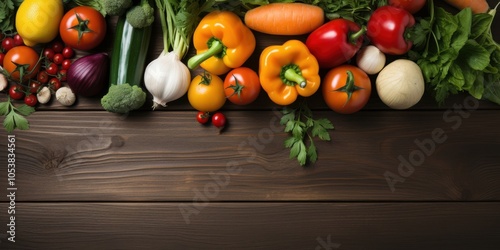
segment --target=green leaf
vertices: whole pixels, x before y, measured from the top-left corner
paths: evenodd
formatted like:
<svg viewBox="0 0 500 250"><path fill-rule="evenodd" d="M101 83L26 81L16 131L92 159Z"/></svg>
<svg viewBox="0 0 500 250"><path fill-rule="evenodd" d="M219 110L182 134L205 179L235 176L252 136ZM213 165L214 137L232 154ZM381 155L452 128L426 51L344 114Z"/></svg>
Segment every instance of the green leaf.
<svg viewBox="0 0 500 250"><path fill-rule="evenodd" d="M311 143L307 150L307 155L311 163L312 161L312 163L316 162L317 158L317 150L315 145L311 139Z"/></svg>
<svg viewBox="0 0 500 250"><path fill-rule="evenodd" d="M468 40L467 42L460 52L459 60L463 60L468 63L468 64L472 69L481 71L485 69L490 63L490 53L483 47L474 40Z"/></svg>
<svg viewBox="0 0 500 250"><path fill-rule="evenodd" d="M290 154L289 156L291 159L297 157L299 154L301 149L300 145L300 141L297 140L292 146L290 150Z"/></svg>
<svg viewBox="0 0 500 250"><path fill-rule="evenodd" d="M490 25L493 20L493 16L487 13L479 13L472 16L472 27L471 31L470 38L475 39L482 35L490 30Z"/></svg>
<svg viewBox="0 0 500 250"><path fill-rule="evenodd" d="M289 132L293 130L294 129L296 125L295 121L291 120L287 122L285 127L284 132Z"/></svg>
<svg viewBox="0 0 500 250"><path fill-rule="evenodd" d="M297 138L302 138L304 135L304 130L305 124L301 122L297 122L293 129L292 130L292 135Z"/></svg>
<svg viewBox="0 0 500 250"><path fill-rule="evenodd" d="M21 115L20 115L16 113L12 112L14 117L15 127L21 130L25 130L29 129L29 123L27 119Z"/></svg>
<svg viewBox="0 0 500 250"><path fill-rule="evenodd" d="M283 115L280 120L280 124L283 125L287 124L290 121L294 121L295 119L295 110L293 110L289 108L285 107L282 112L283 112Z"/></svg>
<svg viewBox="0 0 500 250"><path fill-rule="evenodd" d="M24 116L28 116L32 114L34 111L35 113L35 108L32 107L25 104L22 105L16 108L16 111L20 114Z"/></svg>
<svg viewBox="0 0 500 250"><path fill-rule="evenodd" d="M3 123L4 128L5 128L8 133L12 132L14 129L16 124L15 123L14 117L15 113L13 112L11 112L5 116Z"/></svg>
<svg viewBox="0 0 500 250"><path fill-rule="evenodd" d="M334 129L334 127L332 123L328 119L325 118L321 119L317 120L317 121L320 125L321 126L326 129Z"/></svg>
<svg viewBox="0 0 500 250"><path fill-rule="evenodd" d="M9 112L10 106L10 102L1 102L0 105L0 116L4 116L8 114Z"/></svg>
<svg viewBox="0 0 500 250"><path fill-rule="evenodd" d="M300 165L303 166L306 164L307 160L307 152L306 147L303 141L301 141L299 142L300 146L300 151L297 157L297 159Z"/></svg>
<svg viewBox="0 0 500 250"><path fill-rule="evenodd" d="M464 9L460 11L456 16L455 14L455 21L458 25L458 26L452 37L452 42L451 47L458 51L463 47L469 38L470 32L471 34L472 18L472 12L470 8L464 8Z"/></svg>
<svg viewBox="0 0 500 250"><path fill-rule="evenodd" d="M284 142L284 146L287 148L291 148L299 139L294 137L288 137Z"/></svg>

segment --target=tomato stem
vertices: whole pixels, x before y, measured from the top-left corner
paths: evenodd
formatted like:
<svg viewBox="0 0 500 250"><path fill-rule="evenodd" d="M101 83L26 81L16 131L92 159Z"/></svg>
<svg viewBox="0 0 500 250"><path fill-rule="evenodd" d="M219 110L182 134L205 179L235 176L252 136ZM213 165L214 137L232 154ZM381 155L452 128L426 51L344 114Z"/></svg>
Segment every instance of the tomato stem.
<svg viewBox="0 0 500 250"><path fill-rule="evenodd" d="M241 84L240 83L236 76L233 73L232 77L233 76L235 83L235 85L230 85L225 89L230 88L234 91L233 92L230 96L226 97L229 98L237 94L239 99L241 99L241 93L245 86Z"/></svg>
<svg viewBox="0 0 500 250"><path fill-rule="evenodd" d="M84 33L86 33L95 32L88 27L89 20L83 20L77 12L75 10L75 15L78 21L78 24L69 28L69 29L73 29L78 31L78 43L79 43Z"/></svg>
<svg viewBox="0 0 500 250"><path fill-rule="evenodd" d="M344 92L347 94L348 98L347 98L345 103L344 106L348 103L352 96L352 95L355 91L363 89L364 88L355 85L355 78L353 74L349 69L348 71L346 71L347 76L346 83L343 87L337 89L334 91Z"/></svg>

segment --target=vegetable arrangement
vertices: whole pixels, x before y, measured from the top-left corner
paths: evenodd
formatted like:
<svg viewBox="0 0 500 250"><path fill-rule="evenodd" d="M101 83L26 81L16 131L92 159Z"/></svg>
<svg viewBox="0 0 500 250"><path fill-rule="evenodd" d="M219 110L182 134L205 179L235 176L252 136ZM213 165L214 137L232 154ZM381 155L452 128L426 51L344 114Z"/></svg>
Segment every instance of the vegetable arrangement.
<svg viewBox="0 0 500 250"><path fill-rule="evenodd" d="M191 106L197 111L196 120L201 124L211 123L221 132L227 124L226 116L221 112L227 100L237 105L251 105L262 92L275 104L283 107L282 123L285 132L291 135L283 144L301 165L315 162L318 157L314 139L331 140L329 131L335 128L328 119L315 119L306 101L319 91L328 108L340 114L354 114L366 106L374 90L383 103L394 109L409 109L419 102L426 88L441 104L449 95L464 91L479 99L485 99L500 104L500 47L493 39L491 31L496 9L491 9L485 1L445 0L461 11L454 15L441 8L435 8L432 0L341 1L247 0L236 1L160 0L65 0L8 0L0 3L1 76L0 89L9 91L8 101L0 103L0 114L5 115L4 126L8 131L29 128L26 117L34 112L36 105L49 103L52 95L64 106L74 105L77 96L102 96L101 103L105 110L116 113L126 113L142 108L149 94L156 110L186 95ZM156 21L162 25L163 50L152 62L146 62L152 30L151 24ZM107 31L105 19L110 16L118 16L111 56L98 49ZM260 51L256 50L257 41L254 32L291 37L285 43L268 46ZM247 67L247 60L257 52L259 60L258 70ZM45 32L34 20L47 20ZM85 51L88 55L74 59L75 51ZM185 58L192 44L195 56ZM29 7L40 9L32 13L25 10ZM24 100L24 105L14 104L19 99Z"/></svg>

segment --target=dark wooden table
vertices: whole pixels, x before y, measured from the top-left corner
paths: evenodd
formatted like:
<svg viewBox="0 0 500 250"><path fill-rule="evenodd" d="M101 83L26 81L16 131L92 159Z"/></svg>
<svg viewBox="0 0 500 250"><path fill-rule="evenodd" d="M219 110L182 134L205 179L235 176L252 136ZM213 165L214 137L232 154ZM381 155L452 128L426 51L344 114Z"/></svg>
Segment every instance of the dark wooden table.
<svg viewBox="0 0 500 250"><path fill-rule="evenodd" d="M263 92L255 104L243 107L227 104L222 108L229 121L228 126L220 136L213 126L201 126L194 119L196 113L184 97L162 110L150 111L148 107L123 117L103 111L97 98L79 98L77 105L67 108L54 103L49 106L41 106L29 119L32 129L10 133L16 137L15 243L8 242L10 191L7 184L6 155L8 134L2 129L0 133L1 164L0 215L0 249L500 249L500 106L484 101L477 101L463 94L449 98L445 105L438 107L428 92L417 106L405 111L389 110L374 94L364 110L354 115L339 115L327 109L319 92L308 101L316 117L326 117L335 124L331 142L317 142L320 160L314 165L302 167L288 157L289 151L282 145L287 136L279 122L281 107L273 105ZM258 43L256 52L246 65L255 69L259 51L267 45L284 42L288 38L257 35ZM160 29L156 23L148 60L155 58L161 50Z"/></svg>

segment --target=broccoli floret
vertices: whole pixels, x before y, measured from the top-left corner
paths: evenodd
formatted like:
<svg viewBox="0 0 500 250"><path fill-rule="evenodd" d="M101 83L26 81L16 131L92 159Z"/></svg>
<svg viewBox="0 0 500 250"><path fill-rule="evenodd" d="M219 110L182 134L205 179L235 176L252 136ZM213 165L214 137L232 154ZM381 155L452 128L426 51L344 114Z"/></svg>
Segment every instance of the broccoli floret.
<svg viewBox="0 0 500 250"><path fill-rule="evenodd" d="M108 15L115 16L120 16L122 15L132 6L133 2L132 0L104 0L103 3L104 9Z"/></svg>
<svg viewBox="0 0 500 250"><path fill-rule="evenodd" d="M135 28L143 28L148 26L152 24L154 20L154 8L152 8L148 0L141 0L140 4L131 8L126 14L126 18L128 22L129 23Z"/></svg>
<svg viewBox="0 0 500 250"><path fill-rule="evenodd" d="M106 95L101 98L101 104L106 111L117 113L124 114L130 111L138 109L144 105L146 98L146 93L139 87L135 85L132 86L128 84L120 84L118 85L111 85Z"/></svg>

